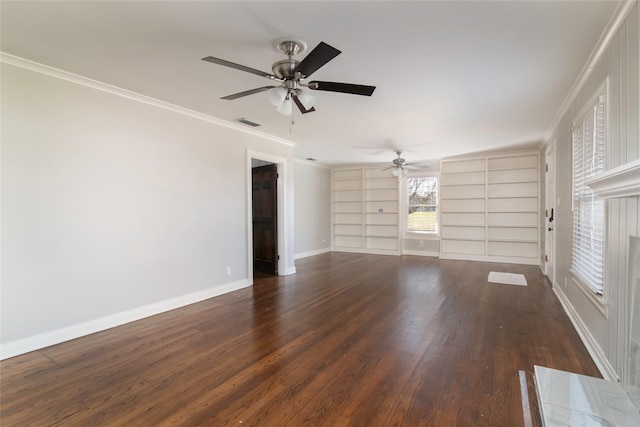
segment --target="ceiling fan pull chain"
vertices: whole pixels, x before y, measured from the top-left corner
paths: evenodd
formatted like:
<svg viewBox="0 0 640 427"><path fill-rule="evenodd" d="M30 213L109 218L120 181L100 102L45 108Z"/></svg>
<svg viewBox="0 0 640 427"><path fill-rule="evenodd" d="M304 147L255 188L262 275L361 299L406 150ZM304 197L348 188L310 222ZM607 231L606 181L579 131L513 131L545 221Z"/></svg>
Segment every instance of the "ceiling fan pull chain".
<svg viewBox="0 0 640 427"><path fill-rule="evenodd" d="M291 114L290 130L290 134L292 134L293 126L295 125L294 118L294 109L292 109Z"/></svg>

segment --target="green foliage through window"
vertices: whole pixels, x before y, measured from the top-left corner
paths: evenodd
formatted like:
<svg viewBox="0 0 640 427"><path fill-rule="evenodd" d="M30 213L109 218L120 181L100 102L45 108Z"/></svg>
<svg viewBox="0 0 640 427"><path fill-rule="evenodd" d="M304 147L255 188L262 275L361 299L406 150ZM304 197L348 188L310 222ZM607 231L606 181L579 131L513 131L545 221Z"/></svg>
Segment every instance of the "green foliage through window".
<svg viewBox="0 0 640 427"><path fill-rule="evenodd" d="M437 177L423 177L421 178L407 178L408 209L408 230L422 232L437 232Z"/></svg>

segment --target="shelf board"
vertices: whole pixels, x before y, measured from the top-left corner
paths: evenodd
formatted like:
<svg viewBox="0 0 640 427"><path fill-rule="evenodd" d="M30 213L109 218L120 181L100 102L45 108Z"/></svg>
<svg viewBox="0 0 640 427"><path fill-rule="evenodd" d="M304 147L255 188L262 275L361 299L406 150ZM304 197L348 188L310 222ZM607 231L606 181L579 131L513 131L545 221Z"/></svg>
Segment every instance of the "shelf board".
<svg viewBox="0 0 640 427"><path fill-rule="evenodd" d="M540 228L537 226L523 225L517 226L519 225L488 225L489 228L504 228L523 229L523 228L530 229L536 229Z"/></svg>
<svg viewBox="0 0 640 427"><path fill-rule="evenodd" d="M539 243L535 240L525 240L507 239L489 239L488 241L489 243L493 242L510 243Z"/></svg>
<svg viewBox="0 0 640 427"><path fill-rule="evenodd" d="M484 225L441 225L441 228L451 227L454 228L470 228L481 229L485 229L486 226Z"/></svg>
<svg viewBox="0 0 640 427"><path fill-rule="evenodd" d="M469 241L481 242L485 242L485 239L483 238L448 238L442 237L441 240L456 241L460 241L464 242Z"/></svg>
<svg viewBox="0 0 640 427"><path fill-rule="evenodd" d="M472 183L468 183L450 184L441 184L441 187L464 187L473 185L476 186L484 185L487 183L483 182L470 182Z"/></svg>
<svg viewBox="0 0 640 427"><path fill-rule="evenodd" d="M498 213L517 214L515 213L528 214L534 213L532 214L538 214L538 212L537 210L533 211L513 211L499 210L495 210L494 211L490 211L486 212L489 214Z"/></svg>

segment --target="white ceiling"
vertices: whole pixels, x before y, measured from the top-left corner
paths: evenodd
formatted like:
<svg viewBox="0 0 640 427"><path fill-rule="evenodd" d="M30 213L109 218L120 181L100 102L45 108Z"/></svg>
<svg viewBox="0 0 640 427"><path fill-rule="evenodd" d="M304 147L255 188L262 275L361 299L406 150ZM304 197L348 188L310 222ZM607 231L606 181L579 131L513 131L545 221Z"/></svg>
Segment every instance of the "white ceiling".
<svg viewBox="0 0 640 427"><path fill-rule="evenodd" d="M386 162L393 158L392 148L404 149L408 162L420 162L468 153L540 144L619 3L615 1L403 2L398 1L200 2L47 2L1 1L0 6L2 51L230 121L243 117L261 124L261 131L296 143L296 158L312 157L327 165ZM264 92L232 101L220 100L222 96L270 84L265 78L202 61L205 56L214 56L271 73L271 63L286 57L274 48L273 41L289 35L307 42L307 53L322 40L343 52L315 73L311 79L378 86L372 97L315 91L317 112L296 116L293 128L288 118L277 113Z"/></svg>

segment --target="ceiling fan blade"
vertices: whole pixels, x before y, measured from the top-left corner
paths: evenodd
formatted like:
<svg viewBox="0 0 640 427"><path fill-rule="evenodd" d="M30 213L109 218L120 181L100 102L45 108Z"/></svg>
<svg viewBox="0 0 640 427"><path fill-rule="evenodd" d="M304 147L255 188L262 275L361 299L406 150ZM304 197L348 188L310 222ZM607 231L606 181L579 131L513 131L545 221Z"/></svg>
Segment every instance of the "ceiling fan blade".
<svg viewBox="0 0 640 427"><path fill-rule="evenodd" d="M406 164L402 166L408 170L417 170L422 169L419 167L414 165L408 164Z"/></svg>
<svg viewBox="0 0 640 427"><path fill-rule="evenodd" d="M314 107L311 107L311 108L307 110L299 99L297 95L293 94L292 97L293 100L299 109L302 114L306 114L307 113L316 111Z"/></svg>
<svg viewBox="0 0 640 427"><path fill-rule="evenodd" d="M232 100L246 96L266 91L280 86L264 86L266 87L262 87L249 90L237 93L223 97L220 99L228 100Z"/></svg>
<svg viewBox="0 0 640 427"><path fill-rule="evenodd" d="M293 72L299 72L306 77L308 77L314 72L323 66L342 52L323 42L320 42L298 65Z"/></svg>
<svg viewBox="0 0 640 427"><path fill-rule="evenodd" d="M216 64L225 66L257 75L268 78L274 80L280 80L275 75L252 68L221 59L210 56L206 57L201 60Z"/></svg>
<svg viewBox="0 0 640 427"><path fill-rule="evenodd" d="M353 84L332 82L320 81L313 81L308 83L309 89L325 91L329 91L361 95L367 96L371 96L376 88L375 86L370 86Z"/></svg>

